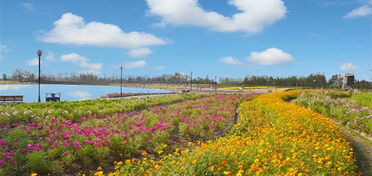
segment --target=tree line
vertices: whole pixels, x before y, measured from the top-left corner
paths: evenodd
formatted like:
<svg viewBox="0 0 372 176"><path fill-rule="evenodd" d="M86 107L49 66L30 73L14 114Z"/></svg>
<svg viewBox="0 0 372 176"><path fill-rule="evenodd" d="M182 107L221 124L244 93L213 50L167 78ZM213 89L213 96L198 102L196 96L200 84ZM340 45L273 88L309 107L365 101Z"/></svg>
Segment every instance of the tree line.
<svg viewBox="0 0 372 176"><path fill-rule="evenodd" d="M211 78L207 76L205 77L194 77L190 74L179 73L165 74L158 76L129 76L127 75L123 76L123 83L148 84L213 84L237 86L269 86L292 87L326 88L341 88L339 77L342 75L333 75L328 81L324 75L318 73L305 76L273 77L274 76L259 76L249 75L243 78L238 78L220 77L217 81L217 77ZM47 82L62 83L66 82L71 83L120 83L121 79L120 76L108 76L104 75L100 77L95 74L87 72L89 73L72 73L42 74L41 76L42 82ZM2 80L10 80L24 82L37 82L37 76L32 72L19 68L17 68L12 75L3 74ZM353 87L355 88L372 89L372 82L364 80L356 80Z"/></svg>

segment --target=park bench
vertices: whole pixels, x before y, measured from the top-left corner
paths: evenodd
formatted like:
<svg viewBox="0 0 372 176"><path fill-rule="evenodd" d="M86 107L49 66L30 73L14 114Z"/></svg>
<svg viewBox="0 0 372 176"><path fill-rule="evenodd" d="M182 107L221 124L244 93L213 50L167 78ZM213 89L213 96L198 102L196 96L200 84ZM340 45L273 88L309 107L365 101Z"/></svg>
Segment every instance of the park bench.
<svg viewBox="0 0 372 176"><path fill-rule="evenodd" d="M23 102L23 96L0 96L0 104L11 103L19 103Z"/></svg>

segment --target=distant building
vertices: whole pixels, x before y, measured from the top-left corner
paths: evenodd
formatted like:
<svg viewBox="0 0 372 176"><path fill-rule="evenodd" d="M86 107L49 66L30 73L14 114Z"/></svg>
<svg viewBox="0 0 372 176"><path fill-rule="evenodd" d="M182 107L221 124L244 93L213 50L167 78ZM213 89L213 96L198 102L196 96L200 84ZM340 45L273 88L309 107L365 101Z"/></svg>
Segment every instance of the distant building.
<svg viewBox="0 0 372 176"><path fill-rule="evenodd" d="M336 76L338 77L334 80L333 85L334 86L338 88L341 88L342 86L343 80L343 76L339 75Z"/></svg>
<svg viewBox="0 0 372 176"><path fill-rule="evenodd" d="M343 90L347 90L351 89L353 84L354 84L355 80L355 78L354 74L350 73L348 73L344 75L342 81L342 88Z"/></svg>

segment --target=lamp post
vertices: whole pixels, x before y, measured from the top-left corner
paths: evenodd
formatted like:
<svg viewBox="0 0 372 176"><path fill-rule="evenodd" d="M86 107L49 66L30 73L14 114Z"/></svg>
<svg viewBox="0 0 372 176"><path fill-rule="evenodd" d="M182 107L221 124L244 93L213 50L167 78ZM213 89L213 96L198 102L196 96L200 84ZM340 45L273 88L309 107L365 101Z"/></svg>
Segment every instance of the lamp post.
<svg viewBox="0 0 372 176"><path fill-rule="evenodd" d="M217 90L217 83L218 85L217 80L217 76L215 76L215 93Z"/></svg>
<svg viewBox="0 0 372 176"><path fill-rule="evenodd" d="M192 91L192 83L193 79L192 74L194 73L191 72L190 86L190 91Z"/></svg>
<svg viewBox="0 0 372 176"><path fill-rule="evenodd" d="M121 71L121 79L120 90L120 94L122 98L122 88L123 80L122 76L123 72L123 66L120 67Z"/></svg>
<svg viewBox="0 0 372 176"><path fill-rule="evenodd" d="M42 51L40 49L37 51L38 59L39 57L38 64L39 64L38 71L38 102L41 102L40 91L40 82L41 84L40 74L41 70L40 72L41 68L41 59Z"/></svg>

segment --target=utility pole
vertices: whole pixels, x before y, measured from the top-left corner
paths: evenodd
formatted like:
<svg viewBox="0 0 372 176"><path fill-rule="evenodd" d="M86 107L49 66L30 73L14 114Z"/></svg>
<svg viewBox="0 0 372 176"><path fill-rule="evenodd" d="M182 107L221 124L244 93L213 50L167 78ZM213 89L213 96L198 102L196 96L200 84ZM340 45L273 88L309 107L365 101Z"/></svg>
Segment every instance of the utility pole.
<svg viewBox="0 0 372 176"><path fill-rule="evenodd" d="M120 94L121 96L119 97L122 97L122 89L123 85L122 87L123 81L122 75L123 73L123 66L120 67L121 71L121 79L120 90Z"/></svg>
<svg viewBox="0 0 372 176"><path fill-rule="evenodd" d="M40 87L41 81L40 77L41 69L41 59L42 51L40 49L37 51L38 59L39 57L38 64L39 64L38 71L38 102L41 102L40 91Z"/></svg>

